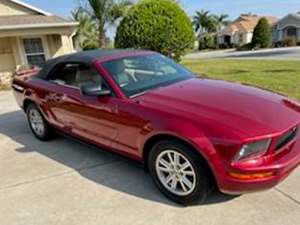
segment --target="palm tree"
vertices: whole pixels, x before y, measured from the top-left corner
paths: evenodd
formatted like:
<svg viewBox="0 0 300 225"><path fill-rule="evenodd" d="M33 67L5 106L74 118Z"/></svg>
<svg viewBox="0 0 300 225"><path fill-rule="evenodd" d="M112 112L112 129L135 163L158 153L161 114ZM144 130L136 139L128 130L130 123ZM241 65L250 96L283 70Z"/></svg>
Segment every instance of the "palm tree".
<svg viewBox="0 0 300 225"><path fill-rule="evenodd" d="M98 36L97 25L85 11L85 10L80 7L75 10L71 12L72 18L74 20L80 23L77 29L76 34L74 37L76 46L80 48L81 49L86 50L98 48L99 44L98 40Z"/></svg>
<svg viewBox="0 0 300 225"><path fill-rule="evenodd" d="M120 1L112 0L85 0L83 1L87 3L84 7L85 8L87 13L91 16L92 19L96 21L98 33L98 37L99 45L100 48L105 47L106 39L106 31L108 26L114 25L117 20L123 16L124 16L128 8L133 3L129 0L118 0Z"/></svg>
<svg viewBox="0 0 300 225"><path fill-rule="evenodd" d="M220 14L222 15L217 16L219 15L213 15L214 18L217 24L218 31L222 29L222 27L227 26L230 22L231 21L227 20L229 16L226 14Z"/></svg>
<svg viewBox="0 0 300 225"><path fill-rule="evenodd" d="M200 35L201 35L207 32L209 33L216 32L217 30L217 24L215 19L213 15L211 15L209 11L200 10L202 11L198 12L200 11L196 11L196 15L193 18L193 24L195 28L195 31L200 33Z"/></svg>

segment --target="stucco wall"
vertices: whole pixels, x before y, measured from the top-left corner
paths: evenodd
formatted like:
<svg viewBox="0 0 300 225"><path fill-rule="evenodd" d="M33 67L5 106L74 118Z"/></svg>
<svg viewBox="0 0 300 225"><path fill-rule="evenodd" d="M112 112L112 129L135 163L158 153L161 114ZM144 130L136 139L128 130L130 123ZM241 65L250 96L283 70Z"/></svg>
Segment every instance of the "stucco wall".
<svg viewBox="0 0 300 225"><path fill-rule="evenodd" d="M68 35L48 35L47 38L49 49L50 57L57 57L62 55L67 54L74 52L72 37Z"/></svg>
<svg viewBox="0 0 300 225"><path fill-rule="evenodd" d="M245 33L244 38L244 44L247 44L252 42L253 34L253 32L247 32L249 33Z"/></svg>
<svg viewBox="0 0 300 225"><path fill-rule="evenodd" d="M70 27L36 28L29 29L1 30L0 35L0 84L3 85L3 82L9 83L11 79L11 75L19 66L27 64L27 60L25 54L23 43L23 38L32 38L37 37L42 38L44 51L46 59L70 53L74 51L73 47L72 36L75 28L71 26ZM13 15L28 15L37 14L37 13L25 7L15 4L10 1L6 0L0 0L0 16Z"/></svg>
<svg viewBox="0 0 300 225"><path fill-rule="evenodd" d="M0 3L0 16L7 15L21 15L32 14L36 14L35 12L31 11L31 10L18 5L6 0L1 0Z"/></svg>
<svg viewBox="0 0 300 225"><path fill-rule="evenodd" d="M13 51L10 38L0 38L0 88L7 87L8 87L11 81L12 77L12 73L15 69L15 60L13 55Z"/></svg>
<svg viewBox="0 0 300 225"><path fill-rule="evenodd" d="M11 46L10 39L8 38L0 38L0 72L5 72L13 70L15 67L15 63L13 55L13 51Z"/></svg>

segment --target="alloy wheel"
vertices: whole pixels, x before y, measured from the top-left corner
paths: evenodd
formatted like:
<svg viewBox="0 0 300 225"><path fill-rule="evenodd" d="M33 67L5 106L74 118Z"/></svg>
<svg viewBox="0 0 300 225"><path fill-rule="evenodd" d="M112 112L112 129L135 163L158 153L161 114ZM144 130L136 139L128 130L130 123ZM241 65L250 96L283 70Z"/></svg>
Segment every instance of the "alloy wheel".
<svg viewBox="0 0 300 225"><path fill-rule="evenodd" d="M45 125L42 116L39 111L35 109L31 109L29 112L29 120L32 128L35 133L39 136L43 136L43 135L45 131Z"/></svg>
<svg viewBox="0 0 300 225"><path fill-rule="evenodd" d="M155 169L159 179L163 186L175 195L184 196L188 195L194 191L196 186L196 174L192 165L190 161L182 154L176 151L172 150L165 150L159 154L156 160L156 165Z"/></svg>

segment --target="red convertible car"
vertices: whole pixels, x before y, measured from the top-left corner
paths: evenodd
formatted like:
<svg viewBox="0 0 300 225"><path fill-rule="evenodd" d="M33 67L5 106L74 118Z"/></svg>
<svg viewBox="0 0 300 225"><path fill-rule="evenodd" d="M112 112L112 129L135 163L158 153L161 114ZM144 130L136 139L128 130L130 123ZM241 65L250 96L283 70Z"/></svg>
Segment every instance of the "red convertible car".
<svg viewBox="0 0 300 225"><path fill-rule="evenodd" d="M15 77L12 84L17 102L26 113L31 130L37 138L44 141L50 139L54 131L62 132L82 140L116 152L130 158L142 162L149 171L159 189L172 200L185 205L203 201L214 186L224 193L239 194L271 188L288 176L300 164L300 139L299 135L300 105L282 96L256 88L222 81L197 77L188 70L162 55L148 51L126 50L95 50L63 56L48 61L40 71L29 71Z"/></svg>

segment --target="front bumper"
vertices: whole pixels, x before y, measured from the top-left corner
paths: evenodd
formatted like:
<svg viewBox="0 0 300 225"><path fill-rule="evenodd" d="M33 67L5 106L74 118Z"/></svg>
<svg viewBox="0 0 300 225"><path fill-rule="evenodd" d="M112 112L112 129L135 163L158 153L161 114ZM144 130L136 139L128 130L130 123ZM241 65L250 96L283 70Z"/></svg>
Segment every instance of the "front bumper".
<svg viewBox="0 0 300 225"><path fill-rule="evenodd" d="M234 194L241 194L251 192L259 191L272 188L282 181L295 169L300 165L300 138L298 134L297 139L286 146L279 152L277 154L269 155L263 158L251 162L247 162L247 164L231 165L224 165L225 170L223 172L223 176L217 181L220 189L223 193ZM254 174L270 174L267 176L258 178L258 177L251 179L250 177ZM238 174L245 175L245 177L250 176L246 179L240 178L232 176L233 173Z"/></svg>

